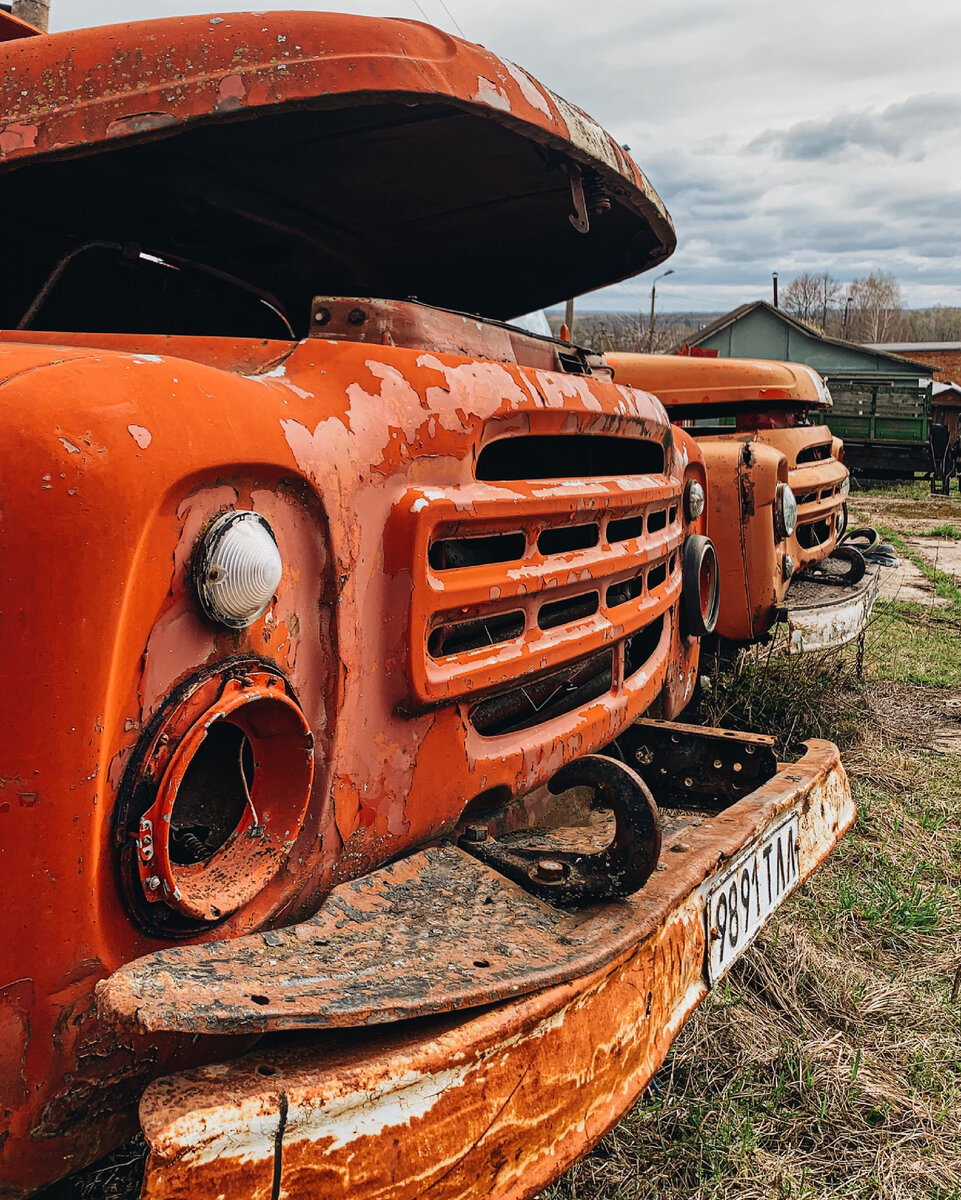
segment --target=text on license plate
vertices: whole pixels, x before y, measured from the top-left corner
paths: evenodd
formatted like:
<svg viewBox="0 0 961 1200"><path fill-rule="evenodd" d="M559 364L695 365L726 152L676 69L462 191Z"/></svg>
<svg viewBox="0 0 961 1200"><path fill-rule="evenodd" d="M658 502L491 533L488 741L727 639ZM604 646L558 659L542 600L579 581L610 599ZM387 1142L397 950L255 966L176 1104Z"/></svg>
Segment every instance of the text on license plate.
<svg viewBox="0 0 961 1200"><path fill-rule="evenodd" d="M787 819L743 850L727 868L710 883L705 911L707 930L707 981L712 984L723 975L750 943L771 914L796 886L799 880L798 852L799 842L798 816L793 812Z"/></svg>

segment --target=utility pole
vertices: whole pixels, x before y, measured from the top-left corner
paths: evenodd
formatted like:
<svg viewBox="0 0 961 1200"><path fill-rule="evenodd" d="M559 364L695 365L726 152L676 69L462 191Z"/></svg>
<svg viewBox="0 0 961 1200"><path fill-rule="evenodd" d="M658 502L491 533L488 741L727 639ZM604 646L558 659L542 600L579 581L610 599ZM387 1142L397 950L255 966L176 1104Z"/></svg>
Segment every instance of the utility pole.
<svg viewBox="0 0 961 1200"><path fill-rule="evenodd" d="M656 283L667 276L675 273L673 269L670 269L652 281L650 314L647 340L648 344L647 349L649 354L653 352L654 342L655 298Z"/></svg>
<svg viewBox="0 0 961 1200"><path fill-rule="evenodd" d="M845 300L843 315L842 330L842 338L847 341L847 329L849 308L853 300L853 296L848 296Z"/></svg>
<svg viewBox="0 0 961 1200"><path fill-rule="evenodd" d="M574 315L574 298L570 298L566 301L565 312L565 318L564 323L568 331L568 340L573 341Z"/></svg>
<svg viewBox="0 0 961 1200"><path fill-rule="evenodd" d="M773 305L776 309L779 307L778 298L778 273L776 272L772 272L773 291Z"/></svg>
<svg viewBox="0 0 961 1200"><path fill-rule="evenodd" d="M12 0L11 15L25 21L44 32L48 31L50 0Z"/></svg>

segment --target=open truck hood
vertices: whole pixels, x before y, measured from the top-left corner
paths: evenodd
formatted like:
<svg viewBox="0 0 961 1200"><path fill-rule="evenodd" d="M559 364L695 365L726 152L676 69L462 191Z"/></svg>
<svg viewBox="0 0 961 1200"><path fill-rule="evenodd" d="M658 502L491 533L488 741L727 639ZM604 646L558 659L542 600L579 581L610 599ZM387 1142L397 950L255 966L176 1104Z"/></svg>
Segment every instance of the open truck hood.
<svg viewBox="0 0 961 1200"><path fill-rule="evenodd" d="M311 297L319 293L404 298L503 319L606 285L661 263L675 248L673 225L658 196L626 152L588 116L538 84L519 68L478 47L416 22L317 13L283 12L178 18L100 27L0 44L0 204L16 217L17 237L9 240L0 326L16 326L61 256L85 242L98 241L201 261L275 296L299 335L307 325ZM32 324L36 328L85 329L84 303L64 282ZM572 224L582 189L586 200L586 232Z"/></svg>

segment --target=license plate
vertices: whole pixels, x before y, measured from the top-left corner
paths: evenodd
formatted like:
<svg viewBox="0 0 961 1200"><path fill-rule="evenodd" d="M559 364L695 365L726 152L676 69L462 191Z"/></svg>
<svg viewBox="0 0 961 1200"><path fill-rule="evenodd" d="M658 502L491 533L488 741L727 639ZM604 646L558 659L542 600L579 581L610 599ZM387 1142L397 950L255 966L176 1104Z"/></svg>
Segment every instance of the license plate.
<svg viewBox="0 0 961 1200"><path fill-rule="evenodd" d="M728 867L712 881L709 887L705 912L707 928L707 974L710 985L718 980L747 947L773 912L794 889L799 881L798 853L799 843L799 826L797 813L793 813L778 826L744 849Z"/></svg>

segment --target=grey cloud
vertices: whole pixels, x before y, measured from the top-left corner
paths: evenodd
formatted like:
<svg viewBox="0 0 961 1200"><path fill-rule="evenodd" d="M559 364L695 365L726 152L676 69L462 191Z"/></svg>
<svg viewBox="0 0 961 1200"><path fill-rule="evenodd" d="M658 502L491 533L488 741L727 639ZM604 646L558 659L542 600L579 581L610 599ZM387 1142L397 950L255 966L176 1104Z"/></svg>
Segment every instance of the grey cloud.
<svg viewBox="0 0 961 1200"><path fill-rule="evenodd" d="M934 134L956 129L961 117L961 93L915 96L880 111L845 112L821 119L798 122L785 130L767 130L748 143L748 149L755 152L772 151L784 159L803 160L836 159L855 146L896 158L923 158L923 146Z"/></svg>

